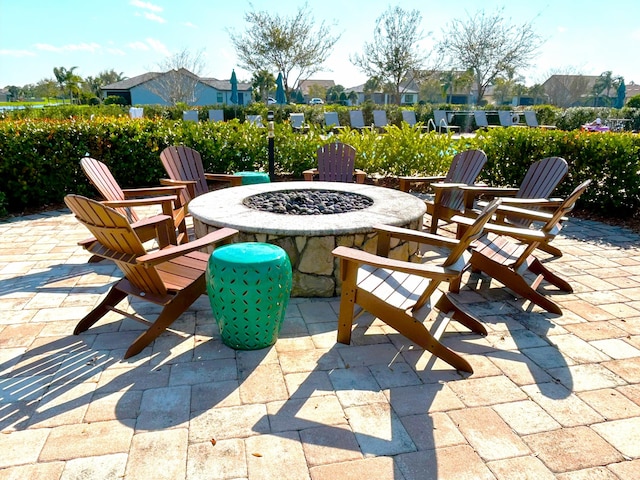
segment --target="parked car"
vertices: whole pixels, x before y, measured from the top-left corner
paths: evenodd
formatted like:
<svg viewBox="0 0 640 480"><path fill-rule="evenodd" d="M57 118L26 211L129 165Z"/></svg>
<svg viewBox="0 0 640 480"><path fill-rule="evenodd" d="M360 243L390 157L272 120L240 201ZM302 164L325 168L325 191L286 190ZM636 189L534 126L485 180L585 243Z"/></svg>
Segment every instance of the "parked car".
<svg viewBox="0 0 640 480"><path fill-rule="evenodd" d="M324 104L324 101L320 98L311 98L309 102L310 105L320 104Z"/></svg>
<svg viewBox="0 0 640 480"><path fill-rule="evenodd" d="M272 97L268 97L267 104L272 105L272 104L276 104L276 100Z"/></svg>

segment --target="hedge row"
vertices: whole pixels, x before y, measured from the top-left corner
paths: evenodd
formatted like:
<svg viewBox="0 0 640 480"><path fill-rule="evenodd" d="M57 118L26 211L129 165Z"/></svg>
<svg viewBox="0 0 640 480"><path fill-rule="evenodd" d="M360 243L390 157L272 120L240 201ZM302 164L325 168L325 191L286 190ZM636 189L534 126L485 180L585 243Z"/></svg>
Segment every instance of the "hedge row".
<svg viewBox="0 0 640 480"><path fill-rule="evenodd" d="M15 213L52 204L60 204L65 194L76 193L91 196L97 195L79 167L79 158L89 155L107 164L123 188L155 185L165 175L159 159L160 150L172 144L184 144L201 152L207 172L228 172L254 170L268 171L268 154L266 129L249 125L236 119L221 123L202 122L198 123L146 118L133 120L123 117L61 120L0 120L0 208ZM640 211L640 136L633 134L592 134L575 131L549 131L521 128L493 129L470 138L455 140L449 136L433 133L423 134L405 124L401 127L390 126L384 134L346 129L332 138L354 145L358 152L356 165L374 177L416 174L438 174L446 172L454 153L470 148L483 148L490 159L480 177L489 184L517 186L532 161L555 154L566 159L570 165L568 177L559 189L558 194L567 193L580 181L590 177L594 182L583 198L583 204L589 208L622 216L633 215ZM316 165L315 150L328 139L324 128L313 124L307 134L294 133L286 122L276 124L275 153L276 173L300 179L302 171Z"/></svg>

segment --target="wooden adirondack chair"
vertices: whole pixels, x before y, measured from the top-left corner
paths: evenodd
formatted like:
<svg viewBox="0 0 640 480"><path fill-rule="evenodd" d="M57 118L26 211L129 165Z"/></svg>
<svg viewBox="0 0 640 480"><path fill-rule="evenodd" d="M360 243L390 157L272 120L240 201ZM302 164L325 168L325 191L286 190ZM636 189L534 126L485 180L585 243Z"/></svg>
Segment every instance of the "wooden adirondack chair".
<svg viewBox="0 0 640 480"><path fill-rule="evenodd" d="M463 192L457 187L473 184L487 160L486 154L481 150L474 150L461 152L455 155L446 176L435 176L425 177L409 176L399 177L400 183L400 190L408 192L413 184L424 183L430 184L435 193L433 201L426 201L427 211L431 216L430 233L436 233L439 220L450 221L452 216L460 214L464 211Z"/></svg>
<svg viewBox="0 0 640 480"><path fill-rule="evenodd" d="M473 372L471 365L462 357L438 341L452 318L475 332L486 335L486 330L479 320L460 309L449 294L442 293L437 287L443 282L459 284L459 278L471 254L466 250L482 233L485 224L493 214L499 203L499 199L488 205L485 210L466 231L464 236L458 240L417 231L387 226L377 226L377 255L351 248L340 246L333 250L333 254L340 259L342 289L338 325L338 342L349 345L356 304L386 323L413 342L458 369L464 371ZM420 243L426 247L423 251L424 264L388 259L391 237ZM435 308L445 314L443 318L433 320L430 328L425 324Z"/></svg>
<svg viewBox="0 0 640 480"><path fill-rule="evenodd" d="M160 334L192 304L206 289L204 276L209 255L198 250L213 243L229 243L237 231L229 228L220 229L192 242L178 246L170 245L168 239L173 226L170 216L160 215L154 218L154 222L161 250L148 254L125 216L115 210L99 202L75 195L67 195L64 201L79 221L90 230L96 241L83 246L93 254L114 261L125 276L115 283L101 303L77 324L73 334L78 334L88 329L110 311L149 325L148 329L139 335L127 350L124 358L136 355ZM139 316L118 309L117 305L129 295L162 306L162 311L153 323Z"/></svg>
<svg viewBox="0 0 640 480"><path fill-rule="evenodd" d="M564 177L568 171L567 161L560 157L548 157L533 163L530 167L518 188L479 186L478 185L462 187L464 199L464 210L472 215L477 196L492 197L499 196L503 198L502 205L532 209L552 210L558 207L563 199L549 199L550 195ZM528 228L533 225L531 219L514 211L507 213L501 213L497 215L496 222L521 228ZM550 245L547 241L540 244L538 248L556 256L562 256L561 251L555 247ZM483 204L481 202L476 205L481 208Z"/></svg>
<svg viewBox="0 0 640 480"><path fill-rule="evenodd" d="M317 149L318 167L304 171L303 176L306 181L311 181L316 178L321 181L353 183L355 177L356 183L364 183L366 176L366 172L354 168L356 152L355 148L349 145L339 142L335 142L326 144Z"/></svg>
<svg viewBox="0 0 640 480"><path fill-rule="evenodd" d="M217 174L205 173L200 153L194 149L184 146L168 146L160 153L160 158L169 178L167 179L160 179L160 183L164 185L185 185L188 191L183 195L182 200L186 205L192 199L209 191L207 181L228 183L232 186L238 186L242 184L242 176L227 174Z"/></svg>
<svg viewBox="0 0 640 480"><path fill-rule="evenodd" d="M548 242L556 236L560 230L562 220L573 208L576 202L592 181L588 180L579 185L552 213L537 211L502 205L498 208L497 212L516 213L522 217L526 216L533 221L544 222L540 229L518 228L493 224L486 224L485 229L488 233L478 239L473 249L469 265L475 271L481 271L505 285L510 290L552 313L561 314L561 308L553 301L536 290L544 279L561 290L569 293L574 291L569 283L551 271L532 254L540 244ZM473 220L459 216L456 221L471 225Z"/></svg>
<svg viewBox="0 0 640 480"><path fill-rule="evenodd" d="M186 209L181 196L186 187L176 185L122 190L108 167L103 163L90 157L85 157L80 160L81 167L92 184L105 199L102 203L114 208L125 216L130 223L140 226L140 218L132 207L158 205L162 207L163 214L168 215L172 218L175 227L171 239L173 244L187 242ZM153 229L142 230L137 227L137 232L142 238L143 242L153 238L155 234Z"/></svg>

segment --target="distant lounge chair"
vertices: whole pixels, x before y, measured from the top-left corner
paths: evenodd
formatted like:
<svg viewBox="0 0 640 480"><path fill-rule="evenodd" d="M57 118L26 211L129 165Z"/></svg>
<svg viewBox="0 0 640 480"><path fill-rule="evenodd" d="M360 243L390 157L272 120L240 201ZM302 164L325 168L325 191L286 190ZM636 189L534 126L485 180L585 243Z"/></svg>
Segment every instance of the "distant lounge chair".
<svg viewBox="0 0 640 480"><path fill-rule="evenodd" d="M249 123L258 127L264 127L263 122L262 124L262 119L261 115L247 115L246 118Z"/></svg>
<svg viewBox="0 0 640 480"><path fill-rule="evenodd" d="M224 111L219 109L213 109L209 110L209 121L212 122L220 122L224 121Z"/></svg>
<svg viewBox="0 0 640 480"><path fill-rule="evenodd" d="M324 112L324 118L325 126L331 129L335 134L346 127L340 125L338 113L334 111L335 112Z"/></svg>
<svg viewBox="0 0 640 480"><path fill-rule="evenodd" d="M189 110L187 111L183 111L183 121L191 121L198 122L198 111L196 110Z"/></svg>
<svg viewBox="0 0 640 480"><path fill-rule="evenodd" d="M410 127L415 128L420 128L424 130L428 130L430 126L426 125L419 125L417 121L415 111L413 110L402 110L402 116L403 122L407 123Z"/></svg>
<svg viewBox="0 0 640 480"><path fill-rule="evenodd" d="M370 126L365 125L364 121L363 112L360 110L349 110L350 119L350 123L352 128L361 130L366 129L370 129Z"/></svg>
<svg viewBox="0 0 640 480"><path fill-rule="evenodd" d="M298 132L303 133L308 131L309 127L305 122L304 113L290 113L289 117L291 125L294 131Z"/></svg>
<svg viewBox="0 0 640 480"><path fill-rule="evenodd" d="M486 112L482 110L475 110L474 113L474 117L477 127L483 129L497 128L501 127L498 125L489 125L487 117Z"/></svg>
<svg viewBox="0 0 640 480"><path fill-rule="evenodd" d="M538 122L535 111L531 110L525 110L524 112L525 122L529 127L547 129L555 129L558 128L554 125L540 125Z"/></svg>
<svg viewBox="0 0 640 480"><path fill-rule="evenodd" d="M520 118L519 114L515 113L505 110L499 110L498 113L500 124L501 126L506 127L521 126L525 126L519 124Z"/></svg>
<svg viewBox="0 0 640 480"><path fill-rule="evenodd" d="M387 116L385 110L373 110L374 126L380 132L384 132L388 124Z"/></svg>
<svg viewBox="0 0 640 480"><path fill-rule="evenodd" d="M442 110L434 110L433 112L434 116L434 120L436 131L441 133L444 131L447 133L453 132L456 133L460 131L460 126L450 125L448 122L447 115L446 111Z"/></svg>

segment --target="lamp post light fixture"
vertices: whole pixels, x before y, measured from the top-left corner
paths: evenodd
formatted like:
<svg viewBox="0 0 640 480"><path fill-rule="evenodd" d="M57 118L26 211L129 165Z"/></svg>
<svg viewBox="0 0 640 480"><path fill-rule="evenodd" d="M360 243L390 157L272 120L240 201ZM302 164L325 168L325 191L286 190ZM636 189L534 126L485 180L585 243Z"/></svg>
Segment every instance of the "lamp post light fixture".
<svg viewBox="0 0 640 480"><path fill-rule="evenodd" d="M274 128L274 113L271 109L267 112L268 130L268 161L269 175L270 181L274 182L275 170L274 147L274 139L275 135Z"/></svg>

